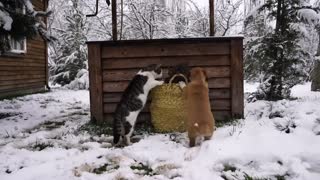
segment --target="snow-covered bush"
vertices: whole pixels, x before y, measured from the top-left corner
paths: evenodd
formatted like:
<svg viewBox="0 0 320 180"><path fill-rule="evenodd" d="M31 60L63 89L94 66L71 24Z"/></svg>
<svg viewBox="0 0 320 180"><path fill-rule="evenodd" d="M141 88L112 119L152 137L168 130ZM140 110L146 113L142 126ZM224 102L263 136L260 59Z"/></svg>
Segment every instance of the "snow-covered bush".
<svg viewBox="0 0 320 180"><path fill-rule="evenodd" d="M312 91L320 91L320 40L319 42L320 34L320 13L319 9L320 1L318 0L314 2L314 6L307 4L302 8L298 11L298 15L302 21L308 25L310 30L304 33L312 37L312 33L313 37L317 37L318 44L317 44L316 48L316 52L314 56L313 57L313 65L311 75L311 79L312 83L311 88ZM312 32L316 32L317 35L315 35Z"/></svg>
<svg viewBox="0 0 320 180"><path fill-rule="evenodd" d="M268 31L260 37L254 39L248 44L246 52L247 52L245 61L247 64L245 65L246 71L250 73L250 70L258 76L259 76L261 84L258 90L255 94L258 99L277 100L290 97L290 89L295 85L305 80L309 74L307 66L310 55L299 43L302 34L295 28L294 24L298 23L297 13L296 9L299 5L299 0L292 0L288 1L278 0L268 0L258 11L263 11L268 13L268 19L270 22L275 20L275 27L272 27L272 31ZM278 6L279 2L283 5Z"/></svg>
<svg viewBox="0 0 320 180"><path fill-rule="evenodd" d="M86 29L85 18L79 6L79 0L71 0L72 4L69 9L66 9L65 12L66 26L67 26L66 30L60 30L59 42L56 46L58 53L53 54L52 61L54 62L50 68L50 72L52 76L50 79L53 81L53 85L55 84L59 84L63 86L68 85L69 88L84 89L88 88L87 81L85 77L87 73L86 73L88 57L87 58L86 33Z"/></svg>
<svg viewBox="0 0 320 180"><path fill-rule="evenodd" d="M89 89L89 74L88 70L84 69L81 69L77 74L74 80L69 83L71 84L66 85L67 88L72 89L78 90L81 89Z"/></svg>

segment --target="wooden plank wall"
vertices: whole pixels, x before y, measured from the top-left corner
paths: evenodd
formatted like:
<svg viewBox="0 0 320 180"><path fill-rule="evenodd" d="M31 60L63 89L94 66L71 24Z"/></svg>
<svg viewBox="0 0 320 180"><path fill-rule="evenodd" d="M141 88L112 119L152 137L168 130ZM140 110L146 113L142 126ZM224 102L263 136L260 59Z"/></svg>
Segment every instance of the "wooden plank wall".
<svg viewBox="0 0 320 180"><path fill-rule="evenodd" d="M209 79L210 96L213 113L216 119L221 120L229 118L235 115L243 116L243 106L242 51L242 39L227 39L222 41L201 41L193 42L183 41L171 42L161 41L158 43L114 43L97 43L100 45L93 43L89 43L89 66L91 65L90 75L91 103L95 104L91 111L95 119L103 119L110 123L112 122L112 115L115 110L117 104L120 100L122 93L132 78L141 68L151 64L161 64L164 68L178 64L186 63L191 67L201 67L206 69L208 73ZM149 102L139 117L139 121L143 121L150 118L149 110ZM94 50L94 48L100 48L100 50ZM97 60L101 55L101 61ZM101 65L101 71L97 70ZM239 69L234 71L235 67Z"/></svg>
<svg viewBox="0 0 320 180"><path fill-rule="evenodd" d="M0 56L0 98L8 96L16 95L18 93L24 93L33 92L41 90L44 90L46 84L47 78L47 61L46 44L41 37L35 37L37 38L27 40L27 54L9 54ZM46 0L32 0L33 4L36 10L44 10L46 5Z"/></svg>

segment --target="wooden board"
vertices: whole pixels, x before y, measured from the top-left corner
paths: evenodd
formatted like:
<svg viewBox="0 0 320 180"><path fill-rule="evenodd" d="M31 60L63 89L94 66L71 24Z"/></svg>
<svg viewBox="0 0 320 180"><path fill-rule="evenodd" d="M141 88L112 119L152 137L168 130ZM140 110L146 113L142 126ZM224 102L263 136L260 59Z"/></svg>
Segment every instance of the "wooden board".
<svg viewBox="0 0 320 180"><path fill-rule="evenodd" d="M225 89L210 89L209 95L210 99L231 99L230 91L231 90L227 88ZM104 93L103 99L104 103L115 103L120 102L120 101L122 94L123 93Z"/></svg>
<svg viewBox="0 0 320 180"><path fill-rule="evenodd" d="M0 81L0 87L5 86L15 85L19 84L23 85L24 84L37 82L41 82L45 81L45 78L37 78L33 79L28 79L16 80Z"/></svg>
<svg viewBox="0 0 320 180"><path fill-rule="evenodd" d="M212 110L230 110L231 108L231 103L230 99L223 99L225 100L219 99L221 100L211 100L211 102L210 102ZM117 103L104 103L104 113L114 113L117 105ZM150 103L147 103L145 107L142 111L143 112L149 112L149 107Z"/></svg>
<svg viewBox="0 0 320 180"><path fill-rule="evenodd" d="M42 73L45 69L45 67L43 66L34 67L24 66L0 66L0 71L5 73L5 72L9 73L12 72L21 73L21 72L25 73L37 71L42 71ZM1 60L1 56L0 58Z"/></svg>
<svg viewBox="0 0 320 180"><path fill-rule="evenodd" d="M225 55L218 55L216 56L182 56L174 57L176 56L170 57L150 57L132 58L128 57L119 59L104 59L102 60L103 64L103 69L129 69L131 68L136 69L140 69L148 65L152 64L156 64L160 63L163 67L167 67L179 64L187 64L191 67L197 67L218 66L226 66L230 65L230 60L229 56Z"/></svg>
<svg viewBox="0 0 320 180"><path fill-rule="evenodd" d="M23 59L22 59L18 61L0 61L0 66L13 66L28 67L45 67L45 62L23 62ZM1 60L1 56L0 58Z"/></svg>
<svg viewBox="0 0 320 180"><path fill-rule="evenodd" d="M102 122L103 120L103 103L102 78L101 57L100 45L98 44L92 44L88 46L89 64L89 71L90 99L91 119L94 121Z"/></svg>
<svg viewBox="0 0 320 180"><path fill-rule="evenodd" d="M122 81L118 82L104 82L103 85L103 92L123 92L128 85L129 83L129 81ZM230 88L231 82L230 78L212 78L208 80L208 84L209 88L213 89L216 88Z"/></svg>
<svg viewBox="0 0 320 180"><path fill-rule="evenodd" d="M236 40L232 40L231 43L231 84L232 104L232 116L235 118L243 118L244 112L244 104L243 75L243 48L242 41Z"/></svg>
<svg viewBox="0 0 320 180"><path fill-rule="evenodd" d="M5 75L1 75L2 73L0 70L0 83L1 85L1 81L10 81L10 82L14 80L21 80L38 79L45 79L46 77L46 75L42 73L38 74L21 74L9 75L3 76Z"/></svg>
<svg viewBox="0 0 320 180"><path fill-rule="evenodd" d="M0 68L0 76L17 76L22 75L26 76L33 75L43 75L43 70L38 71L40 70L26 71L2 71Z"/></svg>
<svg viewBox="0 0 320 180"><path fill-rule="evenodd" d="M3 91L10 91L15 92L11 90L13 89L16 90L18 88L36 87L42 87L40 86L44 87L45 85L44 81L38 81L40 82L36 82L22 83L22 84L20 83L8 85L0 85L0 96L2 96L1 93Z"/></svg>
<svg viewBox="0 0 320 180"><path fill-rule="evenodd" d="M212 43L190 44L177 45L175 44L162 44L154 46L153 45L143 46L125 46L125 45L116 47L112 46L104 47L102 49L102 58L114 58L137 57L148 57L171 56L184 56L207 55L225 55L230 54L230 50L229 43L225 42L219 43Z"/></svg>
<svg viewBox="0 0 320 180"><path fill-rule="evenodd" d="M129 69L127 70L109 70L103 71L103 81L130 81L139 71L139 69ZM230 67L228 66L221 66L217 67L204 67L204 68L207 72L208 78L230 77ZM168 74L164 73L163 77L167 77L167 75Z"/></svg>

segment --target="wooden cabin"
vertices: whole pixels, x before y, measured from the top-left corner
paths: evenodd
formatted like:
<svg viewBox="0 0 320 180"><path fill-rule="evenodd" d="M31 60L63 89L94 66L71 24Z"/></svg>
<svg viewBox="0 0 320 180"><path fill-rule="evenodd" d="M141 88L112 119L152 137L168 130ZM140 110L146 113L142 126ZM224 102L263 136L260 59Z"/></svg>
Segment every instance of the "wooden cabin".
<svg viewBox="0 0 320 180"><path fill-rule="evenodd" d="M206 69L209 77L210 99L212 109L214 116L217 120L226 120L226 119L243 117L243 111L244 107L243 100L243 37L210 37L208 38L194 38L172 39L142 40L114 41L92 42L88 42L89 59L90 97L92 119L101 122L112 123L112 116L123 92L132 78L141 68L151 64L162 64L163 68L172 66L183 63L187 63L191 67L202 67ZM149 103L138 117L138 121L150 120Z"/></svg>
<svg viewBox="0 0 320 180"><path fill-rule="evenodd" d="M47 43L39 36L32 39L25 39L21 41L12 41L10 46L12 46L10 51L4 54L0 55L0 99L4 98L32 93L45 91L46 86L48 82L48 73L47 50ZM48 0L32 0L35 10L39 10L43 11L47 10Z"/></svg>

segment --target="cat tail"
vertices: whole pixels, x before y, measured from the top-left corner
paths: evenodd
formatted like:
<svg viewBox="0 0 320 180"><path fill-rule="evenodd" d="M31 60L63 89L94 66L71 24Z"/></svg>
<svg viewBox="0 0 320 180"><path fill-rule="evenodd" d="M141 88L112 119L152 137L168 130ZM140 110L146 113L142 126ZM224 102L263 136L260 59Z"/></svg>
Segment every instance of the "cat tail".
<svg viewBox="0 0 320 180"><path fill-rule="evenodd" d="M124 118L123 113L124 112L116 112L114 117L113 128L113 138L114 136L113 142L114 144L118 144L120 140L121 136L125 135L124 134L124 124L122 124L126 121L122 118Z"/></svg>

